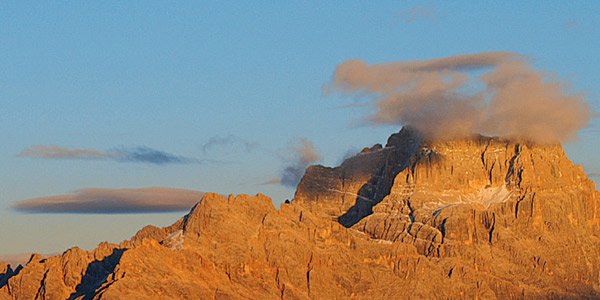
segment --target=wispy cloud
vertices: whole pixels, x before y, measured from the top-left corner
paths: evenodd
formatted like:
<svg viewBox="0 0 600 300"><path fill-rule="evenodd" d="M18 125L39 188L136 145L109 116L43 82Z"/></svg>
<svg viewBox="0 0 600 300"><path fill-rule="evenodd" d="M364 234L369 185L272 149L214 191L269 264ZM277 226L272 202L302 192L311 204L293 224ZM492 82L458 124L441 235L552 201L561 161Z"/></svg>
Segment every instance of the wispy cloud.
<svg viewBox="0 0 600 300"><path fill-rule="evenodd" d="M564 23L564 27L568 29L574 29L578 27L579 27L579 22L575 21L577 20L571 19L573 20L569 20Z"/></svg>
<svg viewBox="0 0 600 300"><path fill-rule="evenodd" d="M430 6L416 6L408 10L400 12L398 16L401 20L408 24L411 24L420 19L437 20L437 16L435 8Z"/></svg>
<svg viewBox="0 0 600 300"><path fill-rule="evenodd" d="M57 146L35 145L20 152L17 156L22 157L40 158L49 159L69 159L92 160L100 160L112 158L116 158L118 154L89 149L70 149Z"/></svg>
<svg viewBox="0 0 600 300"><path fill-rule="evenodd" d="M178 163L183 164L200 162L199 160L176 155L144 146L132 148L121 148L108 151L103 151L91 149L70 149L58 146L35 145L20 152L17 156L22 157L49 159L91 160L112 160L122 162L137 162L157 164L169 164Z"/></svg>
<svg viewBox="0 0 600 300"><path fill-rule="evenodd" d="M141 162L157 164L162 164L179 163L183 164L188 163L196 163L201 161L193 158L189 158L168 153L150 148L143 146L131 149L122 149L114 150L113 154L114 153L119 154L118 159L122 161Z"/></svg>
<svg viewBox="0 0 600 300"><path fill-rule="evenodd" d="M411 125L429 137L439 139L455 138L480 133L545 143L574 140L579 130L586 127L595 113L581 93L575 94L569 91L565 83L534 69L528 62L528 57L512 52L484 52L473 54L466 54L421 61L404 61L370 65L359 59L348 60L337 66L330 86L344 95L362 93L374 96L370 103L376 113L366 116L364 120L373 124Z"/></svg>
<svg viewBox="0 0 600 300"><path fill-rule="evenodd" d="M281 178L277 177L258 184L259 185L268 185L281 184Z"/></svg>
<svg viewBox="0 0 600 300"><path fill-rule="evenodd" d="M91 188L81 189L72 194L34 198L15 202L12 208L18 211L28 213L62 213L85 214L114 214L137 213L157 213L166 212L187 211L202 198L204 192L192 190L170 188L164 187L147 187L149 188L123 189Z"/></svg>
<svg viewBox="0 0 600 300"><path fill-rule="evenodd" d="M291 155L286 158L287 161L281 171L280 184L290 187L296 187L300 181L307 167L312 164L320 160L321 156L315 151L313 143L306 138L302 138L289 143L288 151Z"/></svg>
<svg viewBox="0 0 600 300"><path fill-rule="evenodd" d="M352 157L356 155L361 151L355 147L350 147L342 156L338 161L338 165L342 163L347 159Z"/></svg>
<svg viewBox="0 0 600 300"><path fill-rule="evenodd" d="M254 142L251 142L233 135L229 135L224 137L220 136L214 136L210 137L208 141L202 145L202 151L205 153L216 148L223 147L236 147L242 149L247 152L249 152L257 148L258 144Z"/></svg>

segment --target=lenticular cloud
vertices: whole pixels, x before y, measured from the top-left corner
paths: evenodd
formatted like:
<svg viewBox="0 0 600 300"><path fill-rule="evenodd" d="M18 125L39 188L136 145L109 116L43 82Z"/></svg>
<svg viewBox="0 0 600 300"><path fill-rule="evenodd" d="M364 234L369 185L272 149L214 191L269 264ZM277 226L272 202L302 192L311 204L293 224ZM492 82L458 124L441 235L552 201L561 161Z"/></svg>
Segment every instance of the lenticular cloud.
<svg viewBox="0 0 600 300"><path fill-rule="evenodd" d="M590 106L583 98L583 94L570 94L562 82L532 68L525 56L509 52L487 52L475 54L460 55L421 61L407 61L370 65L358 59L348 60L337 66L333 79L327 86L331 90L346 94L368 94L374 96L369 104L374 108L373 113L365 117L365 121L375 124L388 124L411 125L430 138L439 139L457 138L475 133L495 135L541 143L550 143L573 140L577 135L577 131L587 126L594 113Z"/></svg>
<svg viewBox="0 0 600 300"><path fill-rule="evenodd" d="M126 189L88 188L77 191L71 194L36 198L18 201L13 205L13 209L27 213L62 213L85 214L116 214L139 213L159 213L164 212L187 211L204 196L204 192L191 190L162 187L146 187L148 188Z"/></svg>

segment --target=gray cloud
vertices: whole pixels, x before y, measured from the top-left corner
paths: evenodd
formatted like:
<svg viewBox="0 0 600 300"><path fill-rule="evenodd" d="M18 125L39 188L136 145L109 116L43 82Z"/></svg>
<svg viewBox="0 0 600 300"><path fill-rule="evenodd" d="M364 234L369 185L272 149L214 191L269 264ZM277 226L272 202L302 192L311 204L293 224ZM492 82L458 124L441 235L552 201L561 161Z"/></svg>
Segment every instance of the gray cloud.
<svg viewBox="0 0 600 300"><path fill-rule="evenodd" d="M584 101L582 94L570 95L563 82L532 69L525 56L509 52L484 52L484 53L460 55L422 61L408 61L371 65L357 59L347 61L337 66L332 82L327 84L327 88L345 94L366 94L374 97L370 104L376 111L363 120L373 124L386 124L411 125L431 138L440 139L455 138L477 133L496 135L542 143L550 143L558 141L570 141L576 137L577 131L587 126L594 113L589 104Z"/></svg>
<svg viewBox="0 0 600 300"><path fill-rule="evenodd" d="M229 135L224 137L218 136L214 136L210 137L208 141L202 146L202 151L206 153L207 152L215 148L222 147L238 147L242 149L247 152L254 150L257 146L257 144L232 135Z"/></svg>
<svg viewBox="0 0 600 300"><path fill-rule="evenodd" d="M416 21L420 19L424 19L437 20L437 17L435 8L430 6L416 6L408 10L404 11L398 14L399 18L403 21L408 24L414 23Z"/></svg>
<svg viewBox="0 0 600 300"><path fill-rule="evenodd" d="M358 148L354 147L350 147L349 149L345 151L343 155L339 158L338 162L338 166L339 165L345 161L345 160L358 154L360 151Z"/></svg>
<svg viewBox="0 0 600 300"><path fill-rule="evenodd" d="M138 162L142 162L156 164L183 163L190 163L199 162L197 159L189 158L168 153L143 146L130 149L119 149L114 151L118 156L118 160L125 161Z"/></svg>
<svg viewBox="0 0 600 300"><path fill-rule="evenodd" d="M44 197L30 199L18 201L13 205L13 209L27 213L62 213L85 214L114 214L137 213L155 213L166 212L187 211L202 198L205 192L190 190L161 187L150 187L146 188L124 189L88 188L79 190L72 194Z"/></svg>
<svg viewBox="0 0 600 300"><path fill-rule="evenodd" d="M56 146L35 145L20 152L17 156L22 157L50 159L96 160L112 160L124 162L139 162L157 164L184 163L195 163L200 161L196 159L184 157L153 149L145 146L141 146L133 148L123 148L107 151L102 151L90 149L72 149Z"/></svg>
<svg viewBox="0 0 600 300"><path fill-rule="evenodd" d="M300 181L307 167L321 159L320 155L315 150L312 142L304 138L291 142L288 150L291 155L289 157L287 162L281 171L280 183L285 186L292 187L296 187Z"/></svg>

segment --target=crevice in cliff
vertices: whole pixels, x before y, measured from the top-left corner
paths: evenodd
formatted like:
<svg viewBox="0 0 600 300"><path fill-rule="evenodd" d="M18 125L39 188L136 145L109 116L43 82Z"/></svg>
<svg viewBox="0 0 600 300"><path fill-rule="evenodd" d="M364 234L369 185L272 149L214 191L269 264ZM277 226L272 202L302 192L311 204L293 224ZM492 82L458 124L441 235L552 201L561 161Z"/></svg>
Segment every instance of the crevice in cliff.
<svg viewBox="0 0 600 300"><path fill-rule="evenodd" d="M518 217L519 207L521 202L525 199L526 195L527 194L522 194L517 200L515 204L515 214L514 216L516 220Z"/></svg>
<svg viewBox="0 0 600 300"><path fill-rule="evenodd" d="M522 173L518 175L519 177L519 181L515 183L511 183L512 176L515 174L515 165L518 161L518 159L520 155L521 146L517 143L514 147L515 154L513 156L510 160L506 176L505 177L505 182L507 186L520 186Z"/></svg>
<svg viewBox="0 0 600 300"><path fill-rule="evenodd" d="M488 241L491 245L493 241L493 235L495 227L495 213L492 213L492 216L491 221L490 221L488 226L487 226L489 229L488 234L489 238Z"/></svg>
<svg viewBox="0 0 600 300"><path fill-rule="evenodd" d="M101 285L107 281L109 275L113 273L123 254L128 249L119 249L115 248L111 255L105 257L101 260L95 260L89 264L81 280L81 283L76 288L75 292L71 294L68 300L78 299L87 300L91 300L96 295L96 291Z"/></svg>
<svg viewBox="0 0 600 300"><path fill-rule="evenodd" d="M487 168L487 164L485 159L485 155L490 145L491 141L491 139L490 138L487 142L485 147L481 154L481 159L482 165L483 165L486 170Z"/></svg>
<svg viewBox="0 0 600 300"><path fill-rule="evenodd" d="M313 268L312 264L313 258L313 254L311 253L307 266L306 276L307 286L308 296L310 297L311 292L310 279L310 274Z"/></svg>
<svg viewBox="0 0 600 300"><path fill-rule="evenodd" d="M49 272L49 270L46 270L44 273L43 277L40 282L40 285L36 293L36 295L34 299L36 300L41 299L39 300L45 299L45 288L47 276Z"/></svg>

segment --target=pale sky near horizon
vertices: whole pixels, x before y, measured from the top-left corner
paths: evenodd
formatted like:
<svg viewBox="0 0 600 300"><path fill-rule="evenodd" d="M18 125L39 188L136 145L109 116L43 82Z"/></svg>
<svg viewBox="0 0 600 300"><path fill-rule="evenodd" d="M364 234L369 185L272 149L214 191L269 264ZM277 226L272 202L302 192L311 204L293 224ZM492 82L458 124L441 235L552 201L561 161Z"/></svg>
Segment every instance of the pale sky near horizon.
<svg viewBox="0 0 600 300"><path fill-rule="evenodd" d="M51 2L1 1L0 6L0 140L0 255L32 252L56 254L76 245L89 251L104 240L117 243L128 238L145 225L167 226L184 215L186 211L143 213L131 213L136 204L117 214L105 209L102 214L81 214L88 206L63 213L25 213L12 208L16 201L76 193L83 197L97 191L89 188L128 190L110 191L114 197L139 198L150 186L230 194L267 194L277 204L293 197L294 188L273 183L290 162L290 147L310 140L315 149L311 157L328 166L336 166L347 152L384 142L390 134L401 129L395 125L362 125L356 122L371 110L356 104L355 97L323 93L323 86L332 79L336 66L350 59L360 59L370 64L428 59L492 51L508 51L528 56L530 65L569 84L570 93L584 93L584 99L600 112L600 75L597 69L600 50L600 6L597 2L535 1L520 3L457 1L448 2L382 1L375 6L366 1L222 2L103 1ZM564 144L567 155L597 182L600 178L600 122L595 117L588 128L579 131L579 140Z"/></svg>

